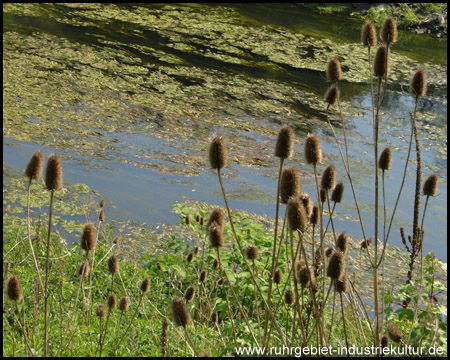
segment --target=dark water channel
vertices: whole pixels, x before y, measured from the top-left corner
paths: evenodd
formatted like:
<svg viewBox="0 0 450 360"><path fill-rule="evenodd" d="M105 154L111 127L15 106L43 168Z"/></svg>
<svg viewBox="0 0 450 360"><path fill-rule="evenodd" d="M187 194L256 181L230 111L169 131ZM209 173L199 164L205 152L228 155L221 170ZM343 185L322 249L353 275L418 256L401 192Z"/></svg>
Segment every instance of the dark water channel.
<svg viewBox="0 0 450 360"><path fill-rule="evenodd" d="M271 155L280 124L291 124L296 134L295 157L287 163L301 170L304 192L315 194L313 171L303 160L303 145L308 133L317 132L322 142L323 166L333 163L345 188L344 201L337 211L336 231L345 231L357 240L362 238L349 183L340 160L338 149L326 122L323 96L329 85L324 72L328 58L339 56L343 65L342 106L347 125L352 172L367 231L373 234L373 157L371 99L365 50L359 45L360 23L350 18L314 14L306 9L288 4L179 5L9 4L3 8L4 68L4 86L3 165L17 174L24 169L32 153L40 149L46 158L55 151L63 157L65 181L85 183L114 205L108 210L109 218L153 225L160 222L175 223L180 219L168 208L172 202L190 199L223 205L215 174L208 166L206 149L213 135L224 135L229 147L229 164L225 173L232 208L274 217L275 208L277 160ZM381 147L391 146L394 156L392 170L386 174L388 214L392 211L400 184L407 152L410 130L409 112L414 109L414 99L407 93L410 74L421 67L426 70L429 82L427 97L419 101L417 118L422 149L423 179L433 172L440 178L438 196L430 200L425 223L425 251L433 251L446 262L447 236L447 40L400 32L399 41L392 49L392 78L382 110L380 133ZM415 163L411 160L390 243L402 247L398 228L403 226L410 231L413 216ZM343 136L337 111L332 109L331 117L341 140Z"/></svg>

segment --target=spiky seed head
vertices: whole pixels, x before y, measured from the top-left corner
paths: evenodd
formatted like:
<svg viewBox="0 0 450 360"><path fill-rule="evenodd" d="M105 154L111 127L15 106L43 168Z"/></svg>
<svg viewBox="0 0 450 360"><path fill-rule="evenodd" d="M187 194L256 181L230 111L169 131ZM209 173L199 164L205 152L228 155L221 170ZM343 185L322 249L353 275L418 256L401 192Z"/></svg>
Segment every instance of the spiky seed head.
<svg viewBox="0 0 450 360"><path fill-rule="evenodd" d="M25 171L25 174L31 181L32 179L37 180L41 176L43 165L43 155L38 151L32 155L32 156L29 162Z"/></svg>
<svg viewBox="0 0 450 360"><path fill-rule="evenodd" d="M361 36L361 40L363 44L363 46L376 46L377 44L377 39L375 26L370 22L367 22L362 28Z"/></svg>
<svg viewBox="0 0 450 360"><path fill-rule="evenodd" d="M293 304L295 299L294 298L294 294L291 290L287 290L285 293L285 304L290 305L292 305Z"/></svg>
<svg viewBox="0 0 450 360"><path fill-rule="evenodd" d="M104 318L106 315L106 308L103 304L99 304L97 307L96 311L96 315L101 318Z"/></svg>
<svg viewBox="0 0 450 360"><path fill-rule="evenodd" d="M105 199L102 199L99 204L101 206L99 207L104 207L105 205Z"/></svg>
<svg viewBox="0 0 450 360"><path fill-rule="evenodd" d="M190 223L190 219L189 215L186 215L185 222L186 225L189 225Z"/></svg>
<svg viewBox="0 0 450 360"><path fill-rule="evenodd" d="M340 95L340 91L338 87L334 86L336 85L334 84L330 86L327 91L324 98L325 102L329 104L329 105L333 105L336 104L339 99Z"/></svg>
<svg viewBox="0 0 450 360"><path fill-rule="evenodd" d="M209 230L210 225L214 222L220 226L223 227L224 223L225 214L223 210L219 208L214 208L208 220L206 227L207 230Z"/></svg>
<svg viewBox="0 0 450 360"><path fill-rule="evenodd" d="M147 293L149 291L150 287L150 280L147 278L145 278L142 282L140 286L140 290L144 293Z"/></svg>
<svg viewBox="0 0 450 360"><path fill-rule="evenodd" d="M328 263L327 272L327 276L331 278L332 279L337 280L341 278L345 270L345 266L344 255L341 251L336 250L330 258Z"/></svg>
<svg viewBox="0 0 450 360"><path fill-rule="evenodd" d="M181 290L183 286L182 282L183 281L179 280L177 286L179 290Z"/></svg>
<svg viewBox="0 0 450 360"><path fill-rule="evenodd" d="M319 209L318 205L314 205L312 211L312 213L310 219L311 224L317 225L317 223L318 225L320 220L319 213Z"/></svg>
<svg viewBox="0 0 450 360"><path fill-rule="evenodd" d="M160 262L157 262L156 265L158 270L161 271L162 271L162 266Z"/></svg>
<svg viewBox="0 0 450 360"><path fill-rule="evenodd" d="M305 209L301 201L297 198L292 197L288 202L287 207L287 211L288 223L289 229L294 231L298 230L302 232L306 229L307 225L307 218Z"/></svg>
<svg viewBox="0 0 450 360"><path fill-rule="evenodd" d="M198 255L199 253L199 246L195 246L194 249L193 253L195 254L193 255Z"/></svg>
<svg viewBox="0 0 450 360"><path fill-rule="evenodd" d="M45 183L48 190L59 190L62 188L63 180L61 160L56 154L50 156L47 163Z"/></svg>
<svg viewBox="0 0 450 360"><path fill-rule="evenodd" d="M194 255L192 252L190 253L189 253L186 259L188 263L191 263L193 261Z"/></svg>
<svg viewBox="0 0 450 360"><path fill-rule="evenodd" d="M389 170L391 169L392 161L392 152L390 148L388 147L386 147L382 152L379 158L379 160L378 164L379 168L385 171L385 170Z"/></svg>
<svg viewBox="0 0 450 360"><path fill-rule="evenodd" d="M273 280L275 284L280 284L281 282L282 274L280 269L277 269L274 274L274 276Z"/></svg>
<svg viewBox="0 0 450 360"><path fill-rule="evenodd" d="M338 182L340 183L337 183L333 191L331 196L331 200L336 203L340 203L342 201L344 189L342 182Z"/></svg>
<svg viewBox="0 0 450 360"><path fill-rule="evenodd" d="M202 217L204 216L200 217L200 225L203 226L204 224L204 217Z"/></svg>
<svg viewBox="0 0 450 360"><path fill-rule="evenodd" d="M409 89L410 93L416 96L417 97L422 97L426 95L427 86L426 77L425 71L421 69L415 72L411 80Z"/></svg>
<svg viewBox="0 0 450 360"><path fill-rule="evenodd" d="M200 282L205 282L207 279L207 270L205 269L203 269L200 274L199 279Z"/></svg>
<svg viewBox="0 0 450 360"><path fill-rule="evenodd" d="M388 336L387 335L383 335L381 339L381 347L383 348L387 348L389 345L390 341Z"/></svg>
<svg viewBox="0 0 450 360"><path fill-rule="evenodd" d="M327 191L332 190L335 188L335 184L336 184L335 180L336 176L336 171L334 166L333 165L329 165L324 171L322 175L321 182L321 188L327 190Z"/></svg>
<svg viewBox="0 0 450 360"><path fill-rule="evenodd" d="M172 301L171 305L172 309L173 319L176 326L183 326L183 327L187 325L191 322L191 318L190 314L186 305L182 299L178 297L175 297Z"/></svg>
<svg viewBox="0 0 450 360"><path fill-rule="evenodd" d="M396 23L393 17L388 17L384 22L382 26L381 33L381 39L387 43L395 43L397 40L397 28Z"/></svg>
<svg viewBox="0 0 450 360"><path fill-rule="evenodd" d="M222 278L218 280L217 284L220 286L224 283L224 278Z"/></svg>
<svg viewBox="0 0 450 360"><path fill-rule="evenodd" d="M327 197L327 192L326 190L322 188L321 190L320 188L320 199L321 203L324 203L326 201Z"/></svg>
<svg viewBox="0 0 450 360"><path fill-rule="evenodd" d="M199 223L200 221L200 215L196 215L196 222Z"/></svg>
<svg viewBox="0 0 450 360"><path fill-rule="evenodd" d="M119 308L120 310L125 312L128 311L129 305L129 301L128 297L124 296L123 296L120 301L119 304Z"/></svg>
<svg viewBox="0 0 450 360"><path fill-rule="evenodd" d="M214 222L210 225L209 229L209 233L210 243L211 247L216 248L222 247L224 242L223 235L223 231L221 226L215 222Z"/></svg>
<svg viewBox="0 0 450 360"><path fill-rule="evenodd" d="M304 264L305 265L300 268L299 272L299 279L300 283L303 288L309 287L311 282L312 287L316 285L316 279L314 273L314 268L310 266L309 267Z"/></svg>
<svg viewBox="0 0 450 360"><path fill-rule="evenodd" d="M7 294L10 300L17 301L23 296L22 290L22 287L19 279L17 276L13 275L8 279L7 286Z"/></svg>
<svg viewBox="0 0 450 360"><path fill-rule="evenodd" d="M285 159L292 157L293 153L293 131L290 126L286 125L280 129L278 135L275 150L275 156L280 158Z"/></svg>
<svg viewBox="0 0 450 360"><path fill-rule="evenodd" d="M83 263L79 268L78 273L80 276L87 277L89 273L89 269L90 270L88 261L87 260L83 262Z"/></svg>
<svg viewBox="0 0 450 360"><path fill-rule="evenodd" d="M387 47L384 45L382 45L378 47L375 58L374 63L374 76L377 77L381 78L386 76L386 70L387 68L387 73L389 73L390 61ZM386 62L387 60L387 64L386 66Z"/></svg>
<svg viewBox="0 0 450 360"><path fill-rule="evenodd" d="M347 252L349 240L349 236L345 233L347 232L344 232L340 233L336 241L336 248L345 254Z"/></svg>
<svg viewBox="0 0 450 360"><path fill-rule="evenodd" d="M227 150L225 146L224 141L221 136L218 136L214 137L210 145L209 150L209 159L211 167L211 168L216 169L220 169L224 167L225 167L227 158Z"/></svg>
<svg viewBox="0 0 450 360"><path fill-rule="evenodd" d="M438 179L436 175L432 174L425 180L423 188L423 194L427 196L435 196L437 192L437 187Z"/></svg>
<svg viewBox="0 0 450 360"><path fill-rule="evenodd" d="M312 214L313 207L311 198L309 194L303 193L300 196L300 200L302 203L305 209L307 217L310 218Z"/></svg>
<svg viewBox="0 0 450 360"><path fill-rule="evenodd" d="M348 292L349 286L349 281L348 276L346 271L345 270L343 276L335 281L335 290L340 293L344 292L344 293Z"/></svg>
<svg viewBox="0 0 450 360"><path fill-rule="evenodd" d="M403 334L397 327L394 323L390 323L387 327L388 333L390 338L393 342L398 343L402 340L403 336Z"/></svg>
<svg viewBox="0 0 450 360"><path fill-rule="evenodd" d="M96 242L95 233L94 227L90 224L87 224L84 229L83 232L81 239L81 247L82 249L87 251L91 251L95 250L96 246Z"/></svg>
<svg viewBox="0 0 450 360"><path fill-rule="evenodd" d="M211 317L211 321L214 323L217 323L219 318L218 313L216 312L214 313L213 313Z"/></svg>
<svg viewBox="0 0 450 360"><path fill-rule="evenodd" d="M192 301L195 296L195 289L194 285L190 285L186 290L185 294L185 298L187 302Z"/></svg>
<svg viewBox="0 0 450 360"><path fill-rule="evenodd" d="M367 239L362 240L360 246L361 249L364 249L368 247L372 243L372 239L371 238L367 238Z"/></svg>
<svg viewBox="0 0 450 360"><path fill-rule="evenodd" d="M117 256L113 255L108 259L108 270L111 274L115 274L119 272L119 262Z"/></svg>
<svg viewBox="0 0 450 360"><path fill-rule="evenodd" d="M329 247L328 247L325 252L325 256L328 258L333 254L334 250L333 248Z"/></svg>
<svg viewBox="0 0 450 360"><path fill-rule="evenodd" d="M120 237L116 236L113 242L114 244L119 245L119 238Z"/></svg>
<svg viewBox="0 0 450 360"><path fill-rule="evenodd" d="M292 167L288 167L283 170L281 177L280 184L280 193L281 203L286 204L290 197L298 197L302 191L302 187L300 179L300 175L296 169Z"/></svg>
<svg viewBox="0 0 450 360"><path fill-rule="evenodd" d="M217 259L214 259L213 266L214 269L218 269L219 267L219 263Z"/></svg>
<svg viewBox="0 0 450 360"><path fill-rule="evenodd" d="M111 293L108 298L108 308L111 310L115 309L117 306L117 296L113 293Z"/></svg>
<svg viewBox="0 0 450 360"><path fill-rule="evenodd" d="M310 134L307 138L305 142L305 148L304 146L305 155L305 159L308 164L315 164L320 163L322 159L321 146L319 138L314 134Z"/></svg>
<svg viewBox="0 0 450 360"><path fill-rule="evenodd" d="M337 58L333 58L329 60L327 67L327 78L332 81L342 80L342 75L341 66L339 61Z"/></svg>
<svg viewBox="0 0 450 360"><path fill-rule="evenodd" d="M259 253L258 249L255 245L251 244L246 249L246 254L248 259L250 260L254 260L258 259L259 255Z"/></svg>
<svg viewBox="0 0 450 360"><path fill-rule="evenodd" d="M105 220L105 214L103 209L101 209L99 215L99 221L104 222Z"/></svg>

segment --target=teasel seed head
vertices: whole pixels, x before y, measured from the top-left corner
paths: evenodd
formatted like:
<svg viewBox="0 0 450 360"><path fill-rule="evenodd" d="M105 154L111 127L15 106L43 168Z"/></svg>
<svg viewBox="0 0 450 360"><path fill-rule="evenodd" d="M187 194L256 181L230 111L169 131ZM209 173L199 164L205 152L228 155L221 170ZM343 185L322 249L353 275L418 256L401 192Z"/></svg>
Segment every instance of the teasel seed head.
<svg viewBox="0 0 450 360"><path fill-rule="evenodd" d="M103 209L101 209L99 215L99 221L104 222L105 220L105 214Z"/></svg>
<svg viewBox="0 0 450 360"><path fill-rule="evenodd" d="M43 155L38 151L37 150L32 156L29 162L25 171L25 174L30 180L35 179L33 180L38 180L41 175L43 166Z"/></svg>
<svg viewBox="0 0 450 360"><path fill-rule="evenodd" d="M172 301L171 305L172 309L173 319L176 326L183 326L183 327L187 325L191 322L191 318L190 314L186 305L182 299L178 297L175 297Z"/></svg>
<svg viewBox="0 0 450 360"><path fill-rule="evenodd" d="M207 230L209 230L210 225L214 222L220 226L223 227L224 223L225 214L223 210L219 208L214 208L208 220L206 227Z"/></svg>
<svg viewBox="0 0 450 360"><path fill-rule="evenodd" d="M319 224L320 218L319 213L319 209L318 205L314 205L312 211L312 213L310 219L311 224L313 224L315 225Z"/></svg>
<svg viewBox="0 0 450 360"><path fill-rule="evenodd" d="M212 141L209 148L209 159L211 167L211 168L220 170L221 168L225 167L227 158L227 151L223 140L221 136L216 136Z"/></svg>
<svg viewBox="0 0 450 360"><path fill-rule="evenodd" d="M290 158L293 154L293 132L290 126L285 125L279 131L275 149L275 156L284 159Z"/></svg>
<svg viewBox="0 0 450 360"><path fill-rule="evenodd" d="M205 269L203 269L200 274L199 279L200 282L205 282L207 279L207 270Z"/></svg>
<svg viewBox="0 0 450 360"><path fill-rule="evenodd" d="M91 251L95 250L96 246L96 240L94 227L91 224L87 224L84 229L83 232L81 239L81 247L82 249L87 251Z"/></svg>
<svg viewBox="0 0 450 360"><path fill-rule="evenodd" d="M179 290L181 290L183 286L182 282L183 281L179 280L177 286Z"/></svg>
<svg viewBox="0 0 450 360"><path fill-rule="evenodd" d="M14 275L13 275L8 279L7 286L7 294L10 300L17 301L23 297L22 288L20 281L18 277Z"/></svg>
<svg viewBox="0 0 450 360"><path fill-rule="evenodd" d="M294 167L288 167L283 170L281 177L280 184L280 193L281 203L286 204L290 197L297 197L301 194L302 190L302 184L301 186L300 176L298 172Z"/></svg>
<svg viewBox="0 0 450 360"><path fill-rule="evenodd" d="M103 304L99 304L97 307L96 311L96 315L101 318L104 318L106 315L106 308Z"/></svg>
<svg viewBox="0 0 450 360"><path fill-rule="evenodd" d="M219 267L219 261L216 259L214 259L213 266L214 269L218 269Z"/></svg>
<svg viewBox="0 0 450 360"><path fill-rule="evenodd" d="M341 251L336 250L330 258L328 263L327 272L327 276L331 278L332 279L337 280L341 278L345 270L345 266L344 255Z"/></svg>
<svg viewBox="0 0 450 360"><path fill-rule="evenodd" d="M388 49L386 45L382 45L378 47L375 58L374 63L374 76L377 77L381 78L386 76L386 69L388 75L389 71L390 63ZM386 64L386 60L387 62L387 67Z"/></svg>
<svg viewBox="0 0 450 360"><path fill-rule="evenodd" d="M200 215L196 215L196 222L199 223L200 221Z"/></svg>
<svg viewBox="0 0 450 360"><path fill-rule="evenodd" d="M337 58L333 58L329 60L327 67L327 78L332 81L342 80L342 75L341 66L339 61Z"/></svg>
<svg viewBox="0 0 450 360"><path fill-rule="evenodd" d="M114 255L112 255L108 260L108 270L111 274L115 274L119 272L119 263L118 258Z"/></svg>
<svg viewBox="0 0 450 360"><path fill-rule="evenodd" d="M274 272L274 276L273 280L275 284L279 284L281 283L282 275L281 271L282 270L278 269Z"/></svg>
<svg viewBox="0 0 450 360"><path fill-rule="evenodd" d="M186 290L185 294L185 298L187 302L192 301L195 296L195 289L194 285L190 285Z"/></svg>
<svg viewBox="0 0 450 360"><path fill-rule="evenodd" d="M385 171L385 170L389 170L391 169L392 161L392 152L390 148L388 147L386 147L382 152L379 158L379 160L378 164L379 168Z"/></svg>
<svg viewBox="0 0 450 360"><path fill-rule="evenodd" d="M435 196L437 192L437 187L438 179L436 175L432 174L425 180L423 188L423 194L427 196Z"/></svg>
<svg viewBox="0 0 450 360"><path fill-rule="evenodd" d="M347 273L345 270L343 276L335 281L335 290L340 293L344 292L344 293L348 292L349 286L349 281Z"/></svg>
<svg viewBox="0 0 450 360"><path fill-rule="evenodd" d="M129 301L128 297L124 296L123 296L120 301L119 304L119 308L120 310L125 312L128 311L129 305Z"/></svg>
<svg viewBox="0 0 450 360"><path fill-rule="evenodd" d="M411 94L415 95L417 97L422 97L426 95L427 86L426 77L425 71L421 69L415 72L411 80L410 86L409 90Z"/></svg>
<svg viewBox="0 0 450 360"><path fill-rule="evenodd" d="M199 253L199 246L195 246L194 249L193 253L195 254L193 255L198 255Z"/></svg>
<svg viewBox="0 0 450 360"><path fill-rule="evenodd" d="M162 271L162 266L160 262L157 262L156 265L158 270L161 271Z"/></svg>
<svg viewBox="0 0 450 360"><path fill-rule="evenodd" d="M309 267L305 265L300 268L299 273L299 280L302 287L305 288L310 286L315 286L316 284L316 280L314 272L314 268L310 266Z"/></svg>
<svg viewBox="0 0 450 360"><path fill-rule="evenodd" d="M333 248L329 247L325 250L325 254L326 258L328 258L333 254L335 250Z"/></svg>
<svg viewBox="0 0 450 360"><path fill-rule="evenodd" d="M288 223L289 229L294 231L298 230L302 232L306 229L307 225L307 218L305 209L301 201L297 198L290 198L290 199L287 205L287 213Z"/></svg>
<svg viewBox="0 0 450 360"><path fill-rule="evenodd" d="M45 183L48 190L59 190L62 188L63 180L61 160L56 154L50 156L47 163Z"/></svg>
<svg viewBox="0 0 450 360"><path fill-rule="evenodd" d="M328 193L325 189L321 188L320 191L320 200L322 204L326 201L327 197L327 193Z"/></svg>
<svg viewBox="0 0 450 360"><path fill-rule="evenodd" d="M117 296L113 293L111 293L108 298L108 308L111 310L115 309L117 306Z"/></svg>
<svg viewBox="0 0 450 360"><path fill-rule="evenodd" d="M332 190L336 187L335 186L336 182L335 183L336 172L335 168L333 165L329 165L324 171L322 175L321 182L321 188L327 190L327 191Z"/></svg>
<svg viewBox="0 0 450 360"><path fill-rule="evenodd" d="M403 336L403 334L397 327L394 323L390 323L387 327L388 333L390 338L393 342L398 343L402 340Z"/></svg>
<svg viewBox="0 0 450 360"><path fill-rule="evenodd" d="M307 217L310 218L312 214L313 207L311 198L309 194L303 193L300 196L300 200L302 203L305 209Z"/></svg>
<svg viewBox="0 0 450 360"><path fill-rule="evenodd" d="M99 204L101 208L105 206L105 199L102 199Z"/></svg>
<svg viewBox="0 0 450 360"><path fill-rule="evenodd" d="M258 248L254 245L249 245L246 249L246 254L248 259L251 260L255 260L259 258L259 253Z"/></svg>
<svg viewBox="0 0 450 360"><path fill-rule="evenodd" d="M372 243L372 239L371 238L367 238L367 239L362 240L360 246L361 249L364 249L368 247Z"/></svg>
<svg viewBox="0 0 450 360"><path fill-rule="evenodd" d="M119 238L120 237L116 236L113 241L114 244L119 245Z"/></svg>
<svg viewBox="0 0 450 360"><path fill-rule="evenodd" d="M185 220L185 224L188 225L190 224L190 219L189 215L186 215Z"/></svg>
<svg viewBox="0 0 450 360"><path fill-rule="evenodd" d="M87 277L89 273L90 269L88 261L87 260L83 262L83 263L79 268L78 273L80 276Z"/></svg>
<svg viewBox="0 0 450 360"><path fill-rule="evenodd" d="M215 222L214 222L210 225L209 229L209 233L210 243L211 247L216 248L223 246L224 241L223 236L223 232L222 227Z"/></svg>
<svg viewBox="0 0 450 360"><path fill-rule="evenodd" d="M147 293L149 291L150 287L150 280L147 278L145 278L142 282L140 286L140 290L144 293Z"/></svg>
<svg viewBox="0 0 450 360"><path fill-rule="evenodd" d="M216 312L214 313L213 313L211 317L211 321L214 323L217 323L219 319L219 316L217 312Z"/></svg>
<svg viewBox="0 0 450 360"><path fill-rule="evenodd" d="M340 203L342 201L344 189L342 182L338 182L340 183L337 183L333 191L331 196L331 200L336 203Z"/></svg>
<svg viewBox="0 0 450 360"><path fill-rule="evenodd" d="M361 36L361 40L363 44L363 46L376 46L377 44L377 39L375 26L370 22L367 22L362 28Z"/></svg>
<svg viewBox="0 0 450 360"><path fill-rule="evenodd" d="M220 278L217 282L217 283L220 287L224 282L224 278Z"/></svg>
<svg viewBox="0 0 450 360"><path fill-rule="evenodd" d="M295 297L294 299L294 294L291 290L287 290L285 293L285 304L290 305L291 305L294 303Z"/></svg>
<svg viewBox="0 0 450 360"><path fill-rule="evenodd" d="M305 152L305 159L308 164L316 164L321 162L322 158L321 147L319 138L314 134L312 134L307 137L305 144L304 150Z"/></svg>
<svg viewBox="0 0 450 360"><path fill-rule="evenodd" d="M188 263L191 263L193 261L194 255L192 252L190 253L189 253L186 259Z"/></svg>
<svg viewBox="0 0 450 360"><path fill-rule="evenodd" d="M347 232L344 232L340 233L336 241L336 245L337 249L338 250L345 254L347 252L349 240L349 236L345 233Z"/></svg>
<svg viewBox="0 0 450 360"><path fill-rule="evenodd" d="M200 217L200 225L203 226L204 224L204 217L202 217L204 216Z"/></svg>
<svg viewBox="0 0 450 360"><path fill-rule="evenodd" d="M336 104L339 99L340 95L340 91L338 87L337 88L335 84L332 84L328 89L325 95L325 102L329 104L329 105L333 105Z"/></svg>
<svg viewBox="0 0 450 360"><path fill-rule="evenodd" d="M381 33L381 39L387 43L395 43L397 40L397 28L396 23L393 17L388 17L384 22L382 26Z"/></svg>
<svg viewBox="0 0 450 360"><path fill-rule="evenodd" d="M390 341L388 336L387 335L383 335L381 339L381 347L384 348L390 347L389 346Z"/></svg>

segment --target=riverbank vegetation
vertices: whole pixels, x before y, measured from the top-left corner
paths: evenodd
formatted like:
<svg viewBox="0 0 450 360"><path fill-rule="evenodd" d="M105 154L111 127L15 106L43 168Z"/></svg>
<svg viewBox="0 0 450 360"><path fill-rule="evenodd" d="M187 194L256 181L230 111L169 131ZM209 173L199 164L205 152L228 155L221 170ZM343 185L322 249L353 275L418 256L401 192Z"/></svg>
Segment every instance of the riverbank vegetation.
<svg viewBox="0 0 450 360"><path fill-rule="evenodd" d="M369 224L360 217L361 239L352 239L344 232L335 232L336 211L341 205L344 191L351 194L349 201L359 210L347 140L345 119L340 110L341 82L346 76L337 57L329 58L326 75L330 85L322 103L329 128L336 141L345 172L340 175L322 152L319 136L312 134L298 140L290 126L284 125L272 136L274 153L271 170L278 179L277 196L273 201L277 216L271 220L232 210L228 203L227 182L222 173L234 156L232 144L219 135L214 137L203 153L217 177L217 187L224 197L222 206L192 203L174 204L172 209L181 215L181 232L166 232L162 241L140 254L138 263L121 256L133 247L133 241L115 234L113 228L107 225L106 200L96 201L81 195L90 193L83 185L71 186L70 201L63 183L64 165L56 154L49 157L43 177L44 159L39 152L33 153L23 179L22 194L16 197L28 210L16 217L4 210L3 283L3 356L10 356L217 356L236 355L236 348L247 346L377 347L378 351L410 345L415 348L440 347L443 356L447 354L446 287L446 265L433 254L423 254L423 243L427 241L426 208L438 194L438 177L423 175L420 153L420 130L415 121L419 98L426 96L426 73L420 68L411 75L410 92L415 104L410 113L409 152L404 164L404 181L411 156L416 158L416 193L402 194L403 182L400 189L391 189L385 175L391 168L395 151L389 147L379 149L380 114L386 93L389 89L390 47L397 40L395 19L388 18L380 29L381 45L372 23L364 24L361 46L367 53L366 75L371 85L374 153L372 166L374 209ZM304 157L317 184L314 193L304 194L300 173L289 161L294 157ZM399 200L413 202L410 228L393 229L392 225ZM67 230L77 228L80 233L80 242L68 247L58 231L65 226ZM402 233L404 250L389 246L390 230ZM304 154L293 154L294 141L303 142ZM387 196L398 200L389 214L385 204ZM344 132L342 141L334 133L337 122ZM36 216L48 208L48 216ZM15 209L12 199L8 209ZM132 179L123 187L132 186Z"/></svg>

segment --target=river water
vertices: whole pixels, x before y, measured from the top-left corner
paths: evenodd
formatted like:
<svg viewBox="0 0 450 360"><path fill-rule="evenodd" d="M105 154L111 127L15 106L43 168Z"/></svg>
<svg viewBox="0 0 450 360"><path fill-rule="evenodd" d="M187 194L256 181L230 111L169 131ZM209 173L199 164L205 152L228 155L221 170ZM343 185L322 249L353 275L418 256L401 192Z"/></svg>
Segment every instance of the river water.
<svg viewBox="0 0 450 360"><path fill-rule="evenodd" d="M329 85L325 75L326 62L337 55L343 66L342 106L349 138L349 152L356 190L367 232L373 233L373 146L370 86L368 82L367 52L359 43L360 22L346 17L315 14L297 5L253 4L236 4L231 7L201 4L166 5L66 4L6 4L3 9L4 31L4 91L3 162L9 173L20 174L34 151L41 150L46 158L55 151L64 159L64 181L85 183L108 201L108 218L149 224L176 223L180 218L169 209L171 202L189 199L224 205L215 172L208 168L207 147L214 134L226 138L230 164L223 170L232 208L274 217L278 160L273 155L276 134L283 123L294 127L296 137L294 157L286 163L300 170L304 192L315 194L313 173L303 158L303 145L308 133L316 132L321 140L324 159L319 171L329 164L334 165L345 188L343 203L337 207L336 231L345 231L356 240L362 237L349 184L340 160L338 149L326 122L323 97ZM410 75L419 68L424 68L428 77L428 95L419 101L417 118L422 151L423 180L434 172L439 178L439 195L429 201L425 223L425 251L433 251L446 262L447 231L447 41L428 35L415 35L400 31L398 43L392 46L391 77L381 114L380 147L391 146L394 155L392 170L386 173L387 208L390 215L401 182L410 133L410 112L414 107L414 98L407 93ZM403 225L410 234L413 214L415 175L415 148L389 243L402 247L398 229ZM341 142L343 138L337 109L331 109L331 117Z"/></svg>

